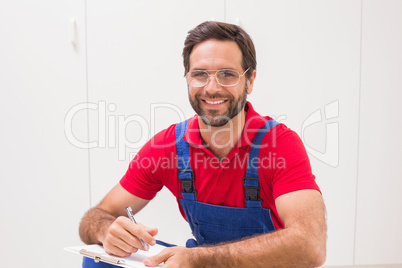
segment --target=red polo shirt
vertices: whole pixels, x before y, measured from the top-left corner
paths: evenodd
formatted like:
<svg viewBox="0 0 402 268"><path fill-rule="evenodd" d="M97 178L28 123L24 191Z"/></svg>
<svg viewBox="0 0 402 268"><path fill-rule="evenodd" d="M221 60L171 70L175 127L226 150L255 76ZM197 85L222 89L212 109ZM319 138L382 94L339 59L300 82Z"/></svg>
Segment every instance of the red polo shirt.
<svg viewBox="0 0 402 268"><path fill-rule="evenodd" d="M244 129L240 139L227 156L222 162L217 158L206 148L202 144L197 115L190 119L187 130L183 138L190 144L190 163L195 175L195 189L197 193L197 201L209 204L232 207L245 207L245 190L243 186L243 178L246 174L248 155L257 130L261 128L270 117L263 117L253 110L252 104L248 103L245 108L247 112ZM260 196L264 208L271 209L271 216L276 229L283 228L283 224L278 215L275 205L275 199L282 194L303 189L314 189L319 191L315 178L311 171L310 163L304 147L298 135L283 124L279 124L268 132L263 139L259 154L259 163ZM164 185L174 194L177 200L182 197L180 193L182 187L177 174L175 136L175 124L155 135L152 139L148 141L131 162L126 173L119 182L126 190L140 198L151 200ZM182 216L186 218L181 206L179 205Z"/></svg>

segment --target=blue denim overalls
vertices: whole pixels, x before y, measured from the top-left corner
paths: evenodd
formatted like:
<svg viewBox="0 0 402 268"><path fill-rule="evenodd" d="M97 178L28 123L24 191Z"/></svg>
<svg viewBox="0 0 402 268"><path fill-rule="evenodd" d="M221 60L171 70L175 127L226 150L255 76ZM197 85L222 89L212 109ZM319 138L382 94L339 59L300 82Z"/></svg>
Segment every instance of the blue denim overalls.
<svg viewBox="0 0 402 268"><path fill-rule="evenodd" d="M196 197L197 193L194 187L194 173L191 169L190 162L189 145L183 138L185 132L186 132L188 120L178 123L175 130L178 172L178 177L182 184L182 189L181 193L183 197L179 202L183 209L191 229L196 240L190 239L186 242L186 247L193 247L204 244L212 244L240 239L246 237L258 234L267 233L275 230L271 217L269 209L262 208L259 192L260 186L258 175L258 164L259 150L262 140L267 132L279 123L273 120L268 120L262 128L258 132L252 144L248 160L246 175L243 179L243 185L245 189L245 196L246 208L228 207L214 205L198 202ZM101 267L108 268L117 266L101 262L96 264L92 259L84 257L83 267Z"/></svg>
<svg viewBox="0 0 402 268"><path fill-rule="evenodd" d="M178 200L184 211L194 236L196 240L192 239L188 240L186 246L190 247L205 244L211 244L235 240L250 236L257 234L267 233L275 229L271 217L269 209L262 208L262 201L259 196L260 183L258 177L258 158L260 145L264 136L270 129L278 124L275 120L269 120L258 132L252 144L248 160L246 175L243 179L243 184L246 192L245 196L246 208L228 207L214 205L198 202L196 198L197 193L194 187L194 173L190 168L189 144L182 139L187 127L187 121L179 123L176 127L176 142L178 169L178 177L182 184L183 188L182 193L183 199Z"/></svg>

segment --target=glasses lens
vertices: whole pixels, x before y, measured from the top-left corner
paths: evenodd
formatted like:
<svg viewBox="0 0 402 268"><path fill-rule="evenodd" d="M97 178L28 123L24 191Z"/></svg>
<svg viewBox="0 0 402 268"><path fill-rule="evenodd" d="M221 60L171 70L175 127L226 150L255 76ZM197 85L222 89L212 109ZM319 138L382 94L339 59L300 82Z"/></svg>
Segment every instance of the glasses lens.
<svg viewBox="0 0 402 268"><path fill-rule="evenodd" d="M223 86L233 86L238 84L240 80L240 75L236 70L228 69L221 69L216 72L215 76L219 84ZM190 86L197 87L201 87L205 86L208 82L209 77L209 73L207 71L203 70L194 70L186 74L187 82Z"/></svg>
<svg viewBox="0 0 402 268"><path fill-rule="evenodd" d="M217 71L216 76L218 80L219 83L223 86L231 86L235 85L239 82L240 78L240 74L237 71L228 69L225 69Z"/></svg>
<svg viewBox="0 0 402 268"><path fill-rule="evenodd" d="M204 86L207 82L209 77L209 74L205 71L199 71L195 70L197 71L192 71L187 74L187 78L188 82L189 85L195 87L200 87Z"/></svg>

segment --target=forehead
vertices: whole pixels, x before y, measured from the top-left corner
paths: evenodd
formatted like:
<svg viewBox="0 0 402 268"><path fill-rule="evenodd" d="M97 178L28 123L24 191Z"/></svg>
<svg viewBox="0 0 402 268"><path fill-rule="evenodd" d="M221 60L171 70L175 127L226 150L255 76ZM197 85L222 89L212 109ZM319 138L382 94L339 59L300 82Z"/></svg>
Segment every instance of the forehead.
<svg viewBox="0 0 402 268"><path fill-rule="evenodd" d="M241 66L242 60L242 54L240 49L236 43L232 41L222 41L211 39L195 45L190 55L190 70L195 69L204 69L213 70L225 68L230 68L238 70L242 70Z"/></svg>

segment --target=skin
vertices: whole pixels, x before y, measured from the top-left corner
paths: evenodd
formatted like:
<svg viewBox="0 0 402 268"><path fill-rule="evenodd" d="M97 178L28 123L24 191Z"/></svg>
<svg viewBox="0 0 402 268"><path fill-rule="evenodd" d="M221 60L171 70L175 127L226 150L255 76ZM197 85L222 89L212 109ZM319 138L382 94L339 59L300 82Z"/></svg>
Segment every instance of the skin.
<svg viewBox="0 0 402 268"><path fill-rule="evenodd" d="M175 247L165 249L160 253L144 260L144 264L148 266L155 266L163 262L165 268L180 267L249 267L252 262L252 267L311 267L320 266L325 262L326 246L326 232L325 207L321 194L315 190L300 190L281 195L274 201L280 218L285 225L284 229L238 241L211 246L193 248ZM124 207L130 205L135 213L139 211L150 202L128 193L119 183L108 193L101 203L87 212L80 225L80 235L83 241L88 244L97 243L102 244L109 254L120 256L127 256L143 248L137 237L141 238L147 243L151 245L155 244L154 236L158 233L157 229L133 223L127 218ZM218 84L213 75L206 87L198 88L189 87L189 99L199 103L203 114L209 123L217 116L226 116L230 106L230 100L239 101L247 88L247 94L252 93L256 71L252 75L248 80L243 76L237 86L229 87L223 87ZM236 43L213 40L209 40L195 46L190 57L190 70L197 69L215 70L225 68L235 69L242 73L241 61L242 57L241 52ZM239 139L243 130L246 115L243 109L225 124L220 126L212 126L199 119L200 131L204 145L219 158L225 157L230 151ZM211 104L207 101L224 101L219 104Z"/></svg>
<svg viewBox="0 0 402 268"><path fill-rule="evenodd" d="M194 47L193 52L190 56L190 71L195 70L207 70L210 75L208 84L203 87L197 87L189 86L189 99L193 108L199 116L200 121L203 126L221 127L226 126L230 120L235 120L234 117L240 112L244 115L243 109L246 102L247 95L251 93L253 82L255 78L255 71L249 80L245 81L244 75L246 71L242 70L241 66L235 61L228 62L225 58L229 56L229 52L234 51L242 53L234 42L225 42L225 46L232 48L228 51L223 49L214 51L208 49L217 49L214 45L214 41L210 40ZM216 71L207 68L207 66L226 66L226 67L214 69L232 69L237 71L241 74L241 79L237 85L228 87L220 86L216 79ZM205 62L211 54L208 52L219 53L221 57L220 59L214 59L215 64L205 64ZM224 103L207 103L215 101ZM202 50L198 49L201 44ZM196 64L191 64L192 61Z"/></svg>
<svg viewBox="0 0 402 268"><path fill-rule="evenodd" d="M214 122L214 118L227 117L232 105L236 106L242 98L246 89L247 95L252 92L256 73L255 69L251 77L247 82L245 76L242 76L239 83L235 86L227 87L223 87L216 81L215 76L210 77L209 82L205 87L189 87L188 94L191 103L199 103L202 114L210 122ZM241 50L235 42L223 42L211 39L194 46L193 50L190 56L190 70L201 69L211 70L226 69L233 69L242 74L245 70L241 67L242 55ZM221 126L211 126L199 117L199 124L201 137L205 146L220 159L226 156L235 145L241 136L245 123L246 111L242 110L227 123ZM210 102L222 101L224 102L216 105Z"/></svg>

